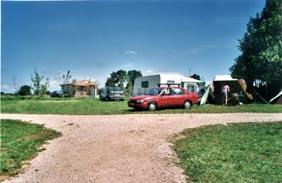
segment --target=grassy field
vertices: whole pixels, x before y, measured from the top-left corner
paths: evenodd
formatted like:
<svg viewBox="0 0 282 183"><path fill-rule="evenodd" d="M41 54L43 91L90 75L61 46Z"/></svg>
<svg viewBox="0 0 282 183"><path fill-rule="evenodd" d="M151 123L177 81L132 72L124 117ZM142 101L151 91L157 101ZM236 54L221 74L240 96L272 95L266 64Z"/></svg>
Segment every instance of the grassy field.
<svg viewBox="0 0 282 183"><path fill-rule="evenodd" d="M282 122L278 123L254 123L221 125L200 127L200 128L186 130L181 134L185 136L175 141L174 147L180 159L180 164L184 169L186 174L189 176L188 181L191 182L281 182L282 178Z"/></svg>
<svg viewBox="0 0 282 183"><path fill-rule="evenodd" d="M158 110L154 112L144 111L134 111L127 106L127 101L116 102L114 101L110 102L106 102L96 99L88 98L84 99L64 98L27 98L5 97L1 97L1 112L6 113L18 113L41 114L72 114L77 115L81 114L88 115L104 114L102 115L113 114L121 114L144 113L207 113L248 112L267 112L271 113L278 112L282 112L282 105L275 105L253 104L238 106L225 106L215 105L193 106L193 108L189 110L179 109L166 109Z"/></svg>
<svg viewBox="0 0 282 183"><path fill-rule="evenodd" d="M16 120L4 120L6 119L0 121L1 129L1 138L0 169L0 181L6 176L11 176L17 174L22 165L24 161L28 160L35 156L40 149L39 149L46 141L60 136L60 133L56 132L56 131L44 128L42 125L34 124L29 123Z"/></svg>

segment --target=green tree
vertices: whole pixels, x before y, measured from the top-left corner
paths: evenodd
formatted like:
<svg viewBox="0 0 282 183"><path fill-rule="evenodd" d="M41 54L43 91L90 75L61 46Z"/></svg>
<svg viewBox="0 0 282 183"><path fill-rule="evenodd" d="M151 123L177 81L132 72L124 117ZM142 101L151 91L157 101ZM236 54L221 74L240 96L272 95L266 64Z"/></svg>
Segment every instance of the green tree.
<svg viewBox="0 0 282 183"><path fill-rule="evenodd" d="M117 72L113 72L111 73L109 78L108 79L107 77L106 86L112 86L110 87L116 86L120 86L118 87L124 88L124 83L126 82L127 78L127 72L124 70L118 70Z"/></svg>
<svg viewBox="0 0 282 183"><path fill-rule="evenodd" d="M247 26L247 31L244 36L239 42L239 48L242 53L235 59L235 63L230 69L233 77L244 78L250 86L255 83L257 86L266 85L270 88L269 92L270 96L275 95L278 91L282 89L282 39L282 0L266 0L265 6L261 13L258 13L255 18L251 18Z"/></svg>
<svg viewBox="0 0 282 183"><path fill-rule="evenodd" d="M201 80L201 79L200 75L194 74L190 76L190 77L194 79Z"/></svg>
<svg viewBox="0 0 282 183"><path fill-rule="evenodd" d="M136 78L141 77L142 77L142 75L141 71L133 70L131 70L127 72L127 82L128 82L126 87L127 91L128 94L131 95L133 91L134 82Z"/></svg>
<svg viewBox="0 0 282 183"><path fill-rule="evenodd" d="M27 85L22 85L24 86L21 86L18 92L19 95L23 96L27 95L31 95L31 86Z"/></svg>
<svg viewBox="0 0 282 183"><path fill-rule="evenodd" d="M39 74L35 69L34 74L35 75L31 75L32 89L34 93L34 95L42 95L46 94L46 93L48 90L49 82L49 78L44 78L46 77L42 74L43 75L39 75Z"/></svg>
<svg viewBox="0 0 282 183"><path fill-rule="evenodd" d="M64 75L62 76L64 81L63 84L71 83L70 82L70 80L72 77L70 73L70 70L68 70L66 74L62 74Z"/></svg>

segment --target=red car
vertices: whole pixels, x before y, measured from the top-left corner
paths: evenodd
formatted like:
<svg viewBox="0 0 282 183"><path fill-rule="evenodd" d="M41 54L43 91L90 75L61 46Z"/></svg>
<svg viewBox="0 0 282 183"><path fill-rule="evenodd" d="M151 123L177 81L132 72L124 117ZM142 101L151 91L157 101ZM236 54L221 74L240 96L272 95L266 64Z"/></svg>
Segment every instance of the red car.
<svg viewBox="0 0 282 183"><path fill-rule="evenodd" d="M199 97L197 93L187 92L189 91L185 89L180 87L167 87L163 88L154 88L150 89L147 95L137 96L133 97L129 99L128 104L129 107L133 107L135 109L145 109L154 110L158 108L171 107L183 107L187 109L189 109L192 105L197 103Z"/></svg>

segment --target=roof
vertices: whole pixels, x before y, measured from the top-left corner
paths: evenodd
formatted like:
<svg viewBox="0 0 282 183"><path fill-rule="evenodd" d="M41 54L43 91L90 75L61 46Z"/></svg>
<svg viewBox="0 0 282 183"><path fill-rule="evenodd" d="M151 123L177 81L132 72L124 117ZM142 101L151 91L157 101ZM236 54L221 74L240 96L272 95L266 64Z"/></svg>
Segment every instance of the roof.
<svg viewBox="0 0 282 183"><path fill-rule="evenodd" d="M198 80L190 77L188 77L178 73L161 73L157 74L144 76L142 77L150 77L159 76L162 83L166 83L169 80L174 80L178 82L184 82L197 83L201 83L205 81Z"/></svg>
<svg viewBox="0 0 282 183"><path fill-rule="evenodd" d="M75 81L75 83L71 83L61 84L64 85L68 85L83 86L95 86L96 84L97 83L87 80L78 80L80 81Z"/></svg>
<svg viewBox="0 0 282 183"><path fill-rule="evenodd" d="M183 75L178 73L161 73L159 74L161 78L166 78L163 80L168 80L172 79L179 80L182 82L198 83L205 82L200 80L199 80L189 77Z"/></svg>
<svg viewBox="0 0 282 183"><path fill-rule="evenodd" d="M217 75L215 76L213 81L236 81L239 79L235 79L230 76L232 75Z"/></svg>

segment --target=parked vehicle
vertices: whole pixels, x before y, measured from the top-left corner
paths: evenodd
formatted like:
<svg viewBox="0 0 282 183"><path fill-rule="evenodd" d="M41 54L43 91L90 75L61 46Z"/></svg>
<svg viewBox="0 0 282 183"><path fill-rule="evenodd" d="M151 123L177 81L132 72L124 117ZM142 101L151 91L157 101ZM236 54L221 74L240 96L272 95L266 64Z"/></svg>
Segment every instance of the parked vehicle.
<svg viewBox="0 0 282 183"><path fill-rule="evenodd" d="M52 97L62 97L62 92L60 91L54 91L49 95Z"/></svg>
<svg viewBox="0 0 282 183"><path fill-rule="evenodd" d="M186 89L191 92L195 92L199 91L199 86L200 86L204 85L204 81L194 79L194 78L187 77L183 75L175 73L159 73L161 74L143 76L135 79L133 89L133 96L143 95L147 93L150 89L160 87L166 87L167 85L174 86L180 86Z"/></svg>
<svg viewBox="0 0 282 183"><path fill-rule="evenodd" d="M100 90L100 99L103 100L107 101L112 100L119 100L123 101L124 99L124 91L119 87L105 87Z"/></svg>
<svg viewBox="0 0 282 183"><path fill-rule="evenodd" d="M173 107L182 107L186 109L190 109L192 105L197 103L199 97L197 93L195 92L189 92L188 90L181 87L161 87L159 88L153 88L148 91L147 95L136 96L129 99L128 104L129 107L133 107L135 109L147 109L152 111L158 109L156 108Z"/></svg>

